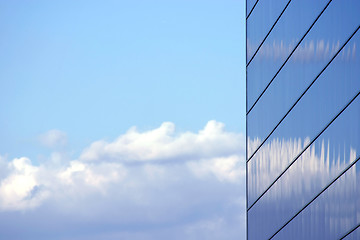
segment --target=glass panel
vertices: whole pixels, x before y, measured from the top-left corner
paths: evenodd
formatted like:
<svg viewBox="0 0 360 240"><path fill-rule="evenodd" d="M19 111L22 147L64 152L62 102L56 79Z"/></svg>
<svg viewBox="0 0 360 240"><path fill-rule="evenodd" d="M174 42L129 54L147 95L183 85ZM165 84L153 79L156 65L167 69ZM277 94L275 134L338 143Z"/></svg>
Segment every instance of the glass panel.
<svg viewBox="0 0 360 240"><path fill-rule="evenodd" d="M246 5L246 16L248 16L248 15L255 4L256 2L256 0L247 0ZM262 1L264 0L259 0Z"/></svg>
<svg viewBox="0 0 360 240"><path fill-rule="evenodd" d="M351 233L347 236L346 236L345 240L359 240L360 238L360 227L359 227Z"/></svg>
<svg viewBox="0 0 360 240"><path fill-rule="evenodd" d="M346 1L335 0L329 6L322 16L314 26L302 43L294 53L289 61L284 67L252 110L248 115L248 136L252 139L258 138L260 143L272 130L309 85L326 65L329 61L350 36L359 24L358 13L360 10L360 2L355 4L356 0ZM276 44L272 47L268 44L263 45L271 52L269 56L265 57L260 54L256 60L250 64L247 70L248 84L248 103L251 102L250 96L255 94L257 96L260 92L254 93L264 89L257 85L265 79L266 84L271 80L278 68L275 57L276 48L280 51L281 47L276 45L282 44L274 38L281 39L285 38L279 34L273 37ZM343 53L351 59L355 53L356 45L349 45ZM284 40L285 47L281 51L285 51L284 49L292 48L289 42L294 41L290 36ZM250 156L259 145L254 145L248 152ZM332 25L331 29L327 26ZM347 11L346 15L342 14ZM353 10L346 10L350 8Z"/></svg>
<svg viewBox="0 0 360 240"><path fill-rule="evenodd" d="M263 239L268 238L273 234L324 188L355 160L360 157L360 95L355 100L301 156L248 212L249 229L248 230L249 239ZM269 154L280 152L282 147L290 151L298 148L299 142L306 142L307 140L301 138L295 139L288 138L288 140L283 139L276 144L272 144ZM277 168L278 162L272 162L257 172L259 178L268 178L268 173L273 168ZM357 175L357 179L360 179L360 175L357 171ZM349 225L347 230L351 229L350 227L355 225ZM339 219L333 219L333 221L339 221ZM348 184L352 185L350 179ZM353 209L349 208L348 211Z"/></svg>
<svg viewBox="0 0 360 240"><path fill-rule="evenodd" d="M249 207L258 198L289 164L331 120L360 90L360 83L359 79L360 73L360 58L355 48L356 45L360 44L360 30L348 43L347 47L340 53L298 103L265 143L248 163L248 201ZM251 135L248 139L248 149L252 149L259 144L259 138L251 139ZM349 59L347 55L349 49L354 51Z"/></svg>
<svg viewBox="0 0 360 240"><path fill-rule="evenodd" d="M355 100L301 156L248 212L249 230L248 229L249 239L263 239L268 238L274 233L335 178L352 162L360 156L360 95ZM294 139L288 138L288 140L284 139L273 144L269 150L269 155L276 154L283 149L290 151L298 148L300 143L308 141L302 138ZM268 162L267 166L260 166L261 170L256 171L257 179L269 179L268 174L272 168L278 168L279 162ZM253 169L249 169L250 174L254 174Z"/></svg>
<svg viewBox="0 0 360 240"><path fill-rule="evenodd" d="M343 175L295 218L284 228L278 233L274 239L338 239L343 236L357 225L360 223L360 161L359 161ZM352 236L350 234L348 239L360 234L355 232ZM352 238L356 240L360 238Z"/></svg>
<svg viewBox="0 0 360 240"><path fill-rule="evenodd" d="M297 0L293 0L289 5L268 37L246 70L250 80L249 82L248 95L248 109L250 108L283 63L297 44L326 5L328 1ZM266 33L261 33L263 22L267 22L270 20L264 15L256 15L251 20L249 17L247 33L247 50L248 54L247 59L249 61L272 25L273 22L265 24L266 28ZM330 6L336 2L341 0L335 0ZM255 17L260 19L254 19Z"/></svg>
<svg viewBox="0 0 360 240"><path fill-rule="evenodd" d="M247 39L248 43L247 48L248 62L255 52L255 51L265 37L268 32L286 5L289 0L259 0L251 15L247 20L247 25L252 27L247 28ZM301 1L297 0L295 1Z"/></svg>

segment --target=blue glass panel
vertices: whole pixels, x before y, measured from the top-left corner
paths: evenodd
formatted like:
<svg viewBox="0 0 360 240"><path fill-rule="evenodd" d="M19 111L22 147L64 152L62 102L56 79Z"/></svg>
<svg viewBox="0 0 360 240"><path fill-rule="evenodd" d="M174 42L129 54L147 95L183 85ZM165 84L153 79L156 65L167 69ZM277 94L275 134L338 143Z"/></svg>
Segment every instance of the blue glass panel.
<svg viewBox="0 0 360 240"><path fill-rule="evenodd" d="M281 17L278 22L249 65L247 69L247 73L251 81L249 81L248 94L248 109L250 108L283 63L309 28L316 18L324 8L328 2L324 0L319 1L305 0L293 0ZM249 18L248 24L247 37L247 50L248 54L247 59L249 61L255 52L264 36L257 32L261 24L260 20L267 21L266 16L255 16L261 18L256 21ZM331 5L340 0L335 0Z"/></svg>
<svg viewBox="0 0 360 240"><path fill-rule="evenodd" d="M346 235L345 240L359 240L360 238L360 227L357 227L356 229L347 236Z"/></svg>
<svg viewBox="0 0 360 240"><path fill-rule="evenodd" d="M309 143L334 117L360 90L360 83L359 79L360 73L360 56L355 46L360 44L360 29L340 53L318 79L298 103L265 143L248 163L248 201L249 207L259 197L290 163ZM248 149L252 149L259 144L259 139L248 137ZM347 55L349 48L351 52L349 59Z"/></svg>
<svg viewBox="0 0 360 240"><path fill-rule="evenodd" d="M247 0L246 3L246 16L248 16L248 14L249 14L251 10L254 6L256 2L256 0ZM262 1L264 0L260 0Z"/></svg>
<svg viewBox="0 0 360 240"><path fill-rule="evenodd" d="M268 32L286 5L289 0L260 0L257 4L252 13L247 20L247 25L252 27L247 28L247 58L249 62L251 56L254 54L256 49L260 44L265 37ZM297 0L295 1L301 1Z"/></svg>
<svg viewBox="0 0 360 240"><path fill-rule="evenodd" d="M359 161L336 181L305 209L274 237L274 239L329 239L339 239L360 223L360 161ZM359 234L355 232L353 236L358 235Z"/></svg>
<svg viewBox="0 0 360 240"><path fill-rule="evenodd" d="M249 224L248 233L249 239L267 239L271 236L309 202L326 186L354 161L360 157L360 95L352 103L320 136L282 176L260 199L248 212L248 220ZM298 148L299 142L307 141L302 138L294 139L282 140L271 146L274 149L269 149L269 154L281 152L281 148L291 151ZM264 178L268 178L268 173L273 168L277 168L278 162L272 162L263 167L257 173L259 179ZM354 176L360 179L358 172ZM353 223L346 230L350 230ZM337 218L333 221L339 221ZM284 239L293 239L284 237Z"/></svg>
<svg viewBox="0 0 360 240"><path fill-rule="evenodd" d="M360 11L360 2L355 0L347 1L334 0L317 22L302 43L293 54L289 61L284 67L248 115L248 136L252 139L258 138L260 143L267 136L309 85L326 65L338 50L346 41L354 31L359 24L358 14ZM281 47L280 40L275 40L276 36L274 36L274 41L276 46L271 47L268 43L263 46L270 49L270 55L266 57L259 54L258 58L251 63L247 69L248 79L248 103L250 103L251 95L258 95L260 91L264 89L257 85L260 82L269 82L274 75L278 68L275 53L277 51L284 52L281 54L288 55L287 49L292 49L291 37L286 37L284 41L285 47ZM356 47L355 45L349 45L342 54L350 54L350 59ZM249 157L257 147L255 144L252 149L248 149ZM278 34L277 39L283 39L282 35ZM346 11L346 16L342 13ZM331 29L327 26L331 24ZM337 23L332 24L335 20Z"/></svg>

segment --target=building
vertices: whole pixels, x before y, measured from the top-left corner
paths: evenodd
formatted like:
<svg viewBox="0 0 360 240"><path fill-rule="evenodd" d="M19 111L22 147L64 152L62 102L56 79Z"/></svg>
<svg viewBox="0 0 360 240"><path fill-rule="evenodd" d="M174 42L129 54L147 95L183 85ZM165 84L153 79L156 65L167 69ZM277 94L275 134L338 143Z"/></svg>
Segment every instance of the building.
<svg viewBox="0 0 360 240"><path fill-rule="evenodd" d="M360 239L360 85L360 0L247 0L247 61L247 235L248 239Z"/></svg>

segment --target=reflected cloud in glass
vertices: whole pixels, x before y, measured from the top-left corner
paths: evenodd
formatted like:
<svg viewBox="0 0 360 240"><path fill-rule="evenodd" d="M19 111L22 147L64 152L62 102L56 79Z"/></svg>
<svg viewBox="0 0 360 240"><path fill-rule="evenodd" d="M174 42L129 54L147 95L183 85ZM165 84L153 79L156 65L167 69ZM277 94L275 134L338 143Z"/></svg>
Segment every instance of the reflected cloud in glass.
<svg viewBox="0 0 360 240"><path fill-rule="evenodd" d="M288 221L294 216L347 168L360 157L360 142L358 138L360 117L360 97L357 97L333 123L311 144L310 137L289 139L275 139L262 147L263 151L252 164L248 164L248 205L249 209L248 216L249 226L256 226L256 228L248 228L249 239L261 239L270 237ZM336 182L320 195L316 202L323 201L328 202L335 198L333 208L341 208L340 203L337 199L343 197L344 190L347 194L344 201L354 204L354 214L344 214L344 216L349 217L348 224L343 223L341 210L338 215L333 210L323 211L324 214L317 213L316 206L322 209L326 204L321 203L309 206L309 210L305 209L303 214L309 214L301 221L308 221L314 219L322 224L321 228L327 228L326 232L331 233L343 234L360 221L356 216L360 214L360 209L356 203L359 197L360 191L358 182L360 178L359 171L356 171L356 165L345 173L341 178L355 178L351 180L343 180L344 184ZM307 224L296 224L291 222L296 227L301 226L308 228ZM305 151L297 158L291 157L301 153L305 148ZM355 182L347 186L346 182ZM325 213L334 216L324 216ZM317 236L315 232L311 237ZM247 141L250 146L252 141ZM281 178L277 178L281 173Z"/></svg>

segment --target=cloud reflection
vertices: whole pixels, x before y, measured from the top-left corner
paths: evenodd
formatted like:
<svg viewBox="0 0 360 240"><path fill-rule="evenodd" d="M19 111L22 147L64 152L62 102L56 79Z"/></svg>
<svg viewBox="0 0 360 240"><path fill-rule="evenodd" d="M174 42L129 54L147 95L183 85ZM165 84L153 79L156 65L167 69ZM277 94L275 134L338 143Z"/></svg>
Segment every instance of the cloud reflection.
<svg viewBox="0 0 360 240"><path fill-rule="evenodd" d="M311 192L311 188L328 183L330 176L334 176L357 158L357 151L351 147L337 145L337 147L332 146L329 141L321 140L323 141L311 145L295 162L284 176L291 175L288 180L291 181L286 184L289 188L283 188L282 191L274 194L283 197L293 197L293 193L300 194L304 194L304 188ZM269 143L264 145L261 149L248 164L248 191L250 202L252 202L266 190L269 186L285 169L294 159L310 142L310 138L308 137L303 140L301 138L295 139L274 139ZM254 142L249 141L250 148Z"/></svg>
<svg viewBox="0 0 360 240"><path fill-rule="evenodd" d="M320 39L318 40L310 40L306 41L297 47L291 58L291 61L304 62L318 61L330 58L340 49L341 45L339 40L335 41ZM284 61L291 53L295 47L298 41L294 40L290 42L286 42L282 40L274 41L270 43L265 42L259 50L257 54L260 60L279 60ZM356 42L350 45L345 47L340 56L341 60L345 60L347 61L355 59L356 55ZM247 45L247 49L248 55L255 51L258 45L253 44L248 38Z"/></svg>
<svg viewBox="0 0 360 240"><path fill-rule="evenodd" d="M262 219L260 224L256 225L257 229L249 229L249 234L255 239L269 238L274 233L274 229L278 229L284 224L310 201L348 166L358 158L358 153L353 147L344 143L330 141L325 138L315 141L275 183L249 211L249 222ZM358 222L356 217L360 212L356 207L360 191L359 179L355 164L351 169L320 196L299 218L303 218L297 224L293 223L293 232L297 232L295 228L310 227L305 222L314 219L313 224L321 224L320 228L326 228L328 232L337 233L347 231ZM310 138L299 139L275 139L262 147L264 151L257 153L256 157L248 162L248 185L249 207L284 170L290 163L310 142ZM290 232L284 239L293 238ZM347 214L348 209L353 209L354 213ZM340 201L349 205L344 207ZM249 146L253 143L248 141Z"/></svg>

